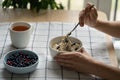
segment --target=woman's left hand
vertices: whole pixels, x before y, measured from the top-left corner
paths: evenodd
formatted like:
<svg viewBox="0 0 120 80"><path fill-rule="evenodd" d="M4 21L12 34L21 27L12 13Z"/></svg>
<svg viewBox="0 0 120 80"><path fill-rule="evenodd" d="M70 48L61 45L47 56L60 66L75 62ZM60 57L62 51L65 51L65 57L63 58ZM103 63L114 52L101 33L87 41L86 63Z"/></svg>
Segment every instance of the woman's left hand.
<svg viewBox="0 0 120 80"><path fill-rule="evenodd" d="M93 64L95 60L83 49L82 48L80 52L71 52L61 53L58 55L54 57L56 58L54 58L58 64L64 67L72 69L79 72L87 73L91 73L91 71L93 68L91 67L95 66Z"/></svg>

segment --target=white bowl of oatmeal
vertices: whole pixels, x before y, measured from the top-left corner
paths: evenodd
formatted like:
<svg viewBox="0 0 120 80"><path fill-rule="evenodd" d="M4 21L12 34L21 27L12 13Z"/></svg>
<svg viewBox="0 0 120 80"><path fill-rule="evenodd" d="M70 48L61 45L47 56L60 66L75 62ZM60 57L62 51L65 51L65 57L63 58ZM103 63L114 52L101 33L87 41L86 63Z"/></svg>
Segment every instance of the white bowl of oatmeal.
<svg viewBox="0 0 120 80"><path fill-rule="evenodd" d="M82 42L78 39L74 37L71 37L71 36L67 38L64 37L66 36L58 36L60 37L56 37L50 40L49 45L50 52L52 57L55 57L58 53L67 52L76 52L77 51L78 52L82 47Z"/></svg>

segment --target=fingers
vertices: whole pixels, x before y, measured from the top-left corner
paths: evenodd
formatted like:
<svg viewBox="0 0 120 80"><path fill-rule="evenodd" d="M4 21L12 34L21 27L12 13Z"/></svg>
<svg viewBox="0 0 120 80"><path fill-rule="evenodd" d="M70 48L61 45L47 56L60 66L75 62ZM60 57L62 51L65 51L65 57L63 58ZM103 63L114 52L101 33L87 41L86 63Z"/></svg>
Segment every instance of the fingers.
<svg viewBox="0 0 120 80"><path fill-rule="evenodd" d="M91 10L97 17L98 15L97 10L94 6Z"/></svg>
<svg viewBox="0 0 120 80"><path fill-rule="evenodd" d="M83 46L80 50L81 53L83 53L85 49L84 48Z"/></svg>
<svg viewBox="0 0 120 80"><path fill-rule="evenodd" d="M67 64L62 62L57 62L59 65L70 68L72 65L71 64Z"/></svg>
<svg viewBox="0 0 120 80"><path fill-rule="evenodd" d="M87 4L87 7L85 9L85 14L88 15L86 14L90 13L91 9L95 6L91 4Z"/></svg>
<svg viewBox="0 0 120 80"><path fill-rule="evenodd" d="M84 26L84 24L86 24L90 26L96 24L96 21L98 16L96 8L93 6L95 5L93 5L89 3L88 3L85 9L86 10L83 10L80 12L79 19L80 26Z"/></svg>
<svg viewBox="0 0 120 80"><path fill-rule="evenodd" d="M87 18L90 19L90 15L92 10L94 7L94 5L90 5L90 3L85 9L85 16L87 20Z"/></svg>
<svg viewBox="0 0 120 80"><path fill-rule="evenodd" d="M69 61L71 60L67 60L61 59L63 60L58 59L60 60L56 60L57 64L58 64L68 69L73 69L74 63L73 65L74 62Z"/></svg>
<svg viewBox="0 0 120 80"><path fill-rule="evenodd" d="M70 66L71 65L74 63L71 59L68 59L58 58L57 57L56 62L62 65L66 65L65 64Z"/></svg>
<svg viewBox="0 0 120 80"><path fill-rule="evenodd" d="M67 52L65 53L61 53L55 56L54 59L59 59L57 58L66 59L71 59L75 56L73 55L80 54L79 52Z"/></svg>
<svg viewBox="0 0 120 80"><path fill-rule="evenodd" d="M84 53L87 53L87 50L86 52L84 48L81 48L79 52L69 52L61 53L55 56L54 59L71 59L69 60L74 59L80 57L82 57L80 56Z"/></svg>
<svg viewBox="0 0 120 80"><path fill-rule="evenodd" d="M95 20L98 16L97 10L94 8L91 9L91 14L90 14L94 19Z"/></svg>
<svg viewBox="0 0 120 80"><path fill-rule="evenodd" d="M59 65L70 68L72 67L75 61L74 60L73 58L72 60L73 54L71 53L67 54L69 53L62 53L58 55L54 58Z"/></svg>
<svg viewBox="0 0 120 80"><path fill-rule="evenodd" d="M80 12L79 22L81 27L84 26L84 20L85 10L84 10Z"/></svg>

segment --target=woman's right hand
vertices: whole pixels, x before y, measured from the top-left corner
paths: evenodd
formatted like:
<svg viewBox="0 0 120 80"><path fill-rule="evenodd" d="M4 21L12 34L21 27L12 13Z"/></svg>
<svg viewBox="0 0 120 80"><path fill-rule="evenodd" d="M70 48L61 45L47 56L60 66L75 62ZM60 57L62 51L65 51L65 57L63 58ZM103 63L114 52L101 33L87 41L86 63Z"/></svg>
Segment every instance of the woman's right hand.
<svg viewBox="0 0 120 80"><path fill-rule="evenodd" d="M79 19L80 26L84 26L85 23L87 25L93 27L96 25L97 21L98 14L96 8L93 6L95 5L93 5L89 3L88 3L85 9L80 12Z"/></svg>

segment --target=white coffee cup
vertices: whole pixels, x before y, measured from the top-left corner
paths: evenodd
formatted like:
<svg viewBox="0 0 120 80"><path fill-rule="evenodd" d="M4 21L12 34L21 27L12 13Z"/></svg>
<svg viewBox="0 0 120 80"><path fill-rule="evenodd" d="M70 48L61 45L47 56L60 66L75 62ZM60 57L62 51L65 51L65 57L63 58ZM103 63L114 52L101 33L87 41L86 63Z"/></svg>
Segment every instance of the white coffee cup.
<svg viewBox="0 0 120 80"><path fill-rule="evenodd" d="M17 48L24 48L28 45L30 38L30 36L32 32L32 28L30 24L26 22L16 22L12 24L9 29L10 30L10 34L12 45Z"/></svg>

